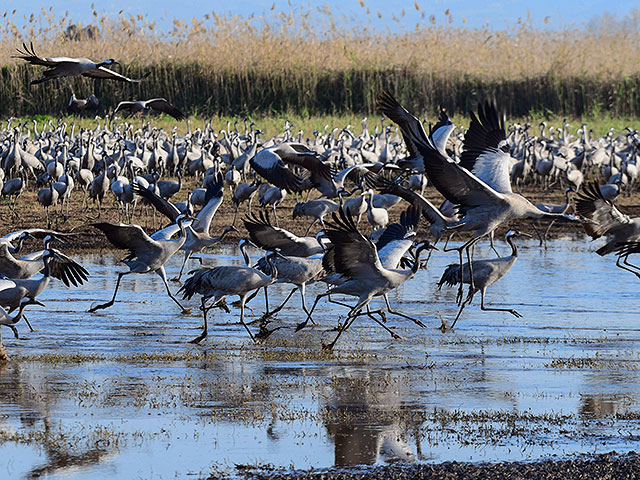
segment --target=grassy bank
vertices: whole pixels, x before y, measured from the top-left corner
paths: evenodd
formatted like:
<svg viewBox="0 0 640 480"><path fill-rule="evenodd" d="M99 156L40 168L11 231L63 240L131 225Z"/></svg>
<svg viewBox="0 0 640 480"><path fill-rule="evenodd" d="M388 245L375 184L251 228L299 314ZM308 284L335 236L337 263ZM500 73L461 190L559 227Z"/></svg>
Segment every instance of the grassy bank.
<svg viewBox="0 0 640 480"><path fill-rule="evenodd" d="M0 116L59 112L67 102L72 88L79 96L95 92L107 109L122 99L164 96L190 114L224 115L269 114L293 111L307 115L334 114L338 112L372 113L376 91L386 87L416 111L433 112L439 104L453 111L466 110L482 98L499 97L510 115L548 114L578 116L591 115L640 116L640 64L628 57L640 41L640 10L633 10L625 21L558 30L535 27L524 20L509 29L455 28L435 17L424 15L411 32L403 28L381 32L360 21L351 24L326 10L303 6L288 12L276 12L256 18L222 17L212 14L187 23L176 19L172 29L161 30L144 16L96 17L94 33L72 37L66 29L74 22L69 17L57 18L45 11L22 28L16 26L9 12L0 24L0 60L2 80L0 84ZM35 40L36 51L45 56L86 56L93 59L116 58L124 64L119 70L132 77L151 71L150 79L135 86L84 79L54 81L48 88L45 84L30 89L27 83L41 75L41 68L25 66L21 60L12 57L23 41ZM406 12L384 13L401 16Z"/></svg>

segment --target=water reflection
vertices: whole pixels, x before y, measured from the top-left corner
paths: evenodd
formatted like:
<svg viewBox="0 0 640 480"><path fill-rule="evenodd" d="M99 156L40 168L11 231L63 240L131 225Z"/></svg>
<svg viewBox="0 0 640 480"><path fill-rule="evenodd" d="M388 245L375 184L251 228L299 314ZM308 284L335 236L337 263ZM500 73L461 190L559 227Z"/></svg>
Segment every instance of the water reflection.
<svg viewBox="0 0 640 480"><path fill-rule="evenodd" d="M114 308L94 315L84 313L91 303L112 293L117 267L108 257L86 256L82 260L92 274L90 283L71 291L54 282L42 295L47 308L28 312L37 332L30 333L20 324L22 340L4 337L12 362L0 367L0 431L6 443L0 443L0 479L64 475L82 479L125 478L208 476L211 465L270 463L277 466L316 467L345 466L397 461L532 459L557 453L636 448L640 423L633 415L640 410L640 382L636 347L640 340L635 295L618 292L628 278L586 249L551 245L547 252L524 248L507 281L491 294L491 302L511 304L525 316L519 320L470 308L453 332L438 331L439 313L445 318L455 315L454 294L437 292L435 284L450 258L439 254L392 298L408 314L422 318L429 327L421 330L397 318L387 319L405 338L396 342L369 321L356 322L332 356L319 351L320 341L341 312L322 302L318 308L319 326L296 334L293 329L300 320L297 304L284 309L273 324L284 327L260 345L252 345L237 325L237 313L216 312L210 337L200 348L187 345L202 322L195 307L192 315L179 315L158 278L140 276L125 285ZM277 304L289 290L283 287L270 290L270 299ZM227 264L233 261L229 251L206 262ZM168 265L169 276L178 273L180 258ZM263 311L262 296L256 297L255 312ZM618 433L619 416L624 417L624 434ZM604 295L615 296L616 302L602 303ZM605 270L611 282L598 281ZM310 286L310 298L320 288ZM143 358L156 352L159 358Z"/></svg>
<svg viewBox="0 0 640 480"><path fill-rule="evenodd" d="M30 479L40 478L44 475L50 475L77 472L97 464L107 457L113 455L115 450L109 446L110 441L105 438L93 437L88 446L76 441L65 432L61 423L51 419L51 410L55 411L58 404L70 394L62 386L68 383L65 374L52 372L42 375L15 362L0 365L0 390L3 394L0 400L0 409L5 413L1 417L0 431L12 439L11 434L15 434L14 440L17 444L26 443L37 447L44 456L44 461L36 461L34 466L24 473L23 478Z"/></svg>
<svg viewBox="0 0 640 480"><path fill-rule="evenodd" d="M398 393L385 378L376 376L364 377L348 376L350 377L334 377L332 383L332 392L325 404L325 428L334 445L334 466L350 466L364 464L372 465L380 462L415 461L414 453L405 440L406 434L397 422L398 415L402 407ZM381 386L387 384L386 388Z"/></svg>

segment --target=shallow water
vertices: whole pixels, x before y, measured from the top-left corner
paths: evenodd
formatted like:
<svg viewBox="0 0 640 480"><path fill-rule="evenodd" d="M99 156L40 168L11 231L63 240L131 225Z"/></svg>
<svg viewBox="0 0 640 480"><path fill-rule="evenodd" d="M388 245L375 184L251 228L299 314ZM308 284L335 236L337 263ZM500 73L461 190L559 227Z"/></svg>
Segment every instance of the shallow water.
<svg viewBox="0 0 640 480"><path fill-rule="evenodd" d="M166 294L160 278L153 275L125 275L115 306L93 314L85 313L92 303L109 300L120 267L113 256L85 255L77 258L91 273L90 281L82 288L68 289L55 280L40 298L48 306L27 309L28 318L38 331L31 333L20 323L21 340L15 340L6 329L2 337L12 360L0 368L0 478L178 478L240 473L236 465L266 468L316 468L380 463L398 460L432 462L446 461L525 460L587 452L632 450L640 447L640 382L638 377L640 328L636 311L638 279L592 252L593 245L578 241L555 241L544 251L533 242L520 248L520 258L508 275L487 290L487 305L514 308L524 316L520 320L504 312L481 312L479 295L463 314L454 332L441 333L440 316L450 322L456 313L455 289L435 288L444 267L455 260L455 253L435 252L427 268L390 296L393 307L421 319L428 326L424 330L405 319L391 315L386 323L404 337L396 341L371 321L362 317L343 335L332 354L321 352L320 346L336 334L329 330L348 310L321 301L314 317L320 325L294 334L293 327L302 320L297 293L269 327L283 326L260 345L252 345L238 321L239 310L231 306L231 314L212 309L208 337L200 347L186 343L200 331L199 298L187 303L193 312L184 316ZM234 248L203 256L206 264L240 263ZM249 320L260 317L265 307L261 294L250 303ZM269 289L270 302L275 306L288 292L288 287L279 285ZM312 284L306 292L309 306L324 286ZM181 261L176 256L167 267L170 278L177 273ZM486 247L477 250L478 258L491 254Z"/></svg>

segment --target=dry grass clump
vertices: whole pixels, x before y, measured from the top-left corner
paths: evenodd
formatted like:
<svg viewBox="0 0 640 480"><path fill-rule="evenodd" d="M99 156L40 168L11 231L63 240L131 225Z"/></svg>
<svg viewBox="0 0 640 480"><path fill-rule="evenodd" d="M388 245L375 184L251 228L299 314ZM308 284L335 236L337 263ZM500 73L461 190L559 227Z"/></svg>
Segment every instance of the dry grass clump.
<svg viewBox="0 0 640 480"><path fill-rule="evenodd" d="M577 115L600 109L628 115L640 114L638 95L640 64L630 56L640 42L640 10L634 9L623 22L604 20L590 27L553 30L536 27L529 21L520 21L513 27L500 30L489 28L463 28L437 23L435 17L422 18L411 31L399 26L397 31L374 29L371 21L378 12L369 12L369 21L344 20L325 7L300 6L288 12L272 11L263 16L219 16L215 12L187 21L174 19L171 28L163 28L143 15L107 17L94 12L95 30L90 34L72 36L67 28L74 22L68 15L58 18L43 8L40 15L33 15L22 29L16 26L12 12L6 12L0 25L0 62L6 85L0 92L0 113L7 108L5 91L18 92L17 113L26 113L43 104L40 91L29 97L24 84L37 73L10 56L23 41L36 40L36 51L43 55L85 56L95 59L113 57L125 64L124 72L135 77L141 70L152 70L152 77L138 87L95 84L102 95L169 95L183 108L211 113L293 111L313 113L342 111L373 112L375 92L388 87L422 111L441 104L464 109L478 96L501 96L512 114L523 115L533 107ZM88 79L70 82L73 88L87 90ZM60 99L50 93L44 108L53 108ZM398 20L406 14L402 12L388 13Z"/></svg>

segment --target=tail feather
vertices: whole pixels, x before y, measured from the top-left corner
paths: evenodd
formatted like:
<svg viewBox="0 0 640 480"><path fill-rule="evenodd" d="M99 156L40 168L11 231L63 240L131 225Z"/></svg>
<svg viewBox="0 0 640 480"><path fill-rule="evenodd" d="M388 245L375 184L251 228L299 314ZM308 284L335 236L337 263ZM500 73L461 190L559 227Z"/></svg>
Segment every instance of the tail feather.
<svg viewBox="0 0 640 480"><path fill-rule="evenodd" d="M443 273L441 278L438 283L438 290L445 284L448 286L454 286L460 283L460 265L457 263L453 263L448 265Z"/></svg>

